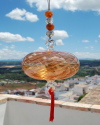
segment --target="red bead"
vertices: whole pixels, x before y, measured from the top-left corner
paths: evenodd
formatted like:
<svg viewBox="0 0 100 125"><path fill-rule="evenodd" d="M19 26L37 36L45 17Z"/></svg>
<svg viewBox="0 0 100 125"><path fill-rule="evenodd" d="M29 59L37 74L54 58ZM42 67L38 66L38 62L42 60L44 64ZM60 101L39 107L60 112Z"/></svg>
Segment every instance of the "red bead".
<svg viewBox="0 0 100 125"><path fill-rule="evenodd" d="M53 30L54 29L54 25L52 24L47 24L46 27L48 30Z"/></svg>

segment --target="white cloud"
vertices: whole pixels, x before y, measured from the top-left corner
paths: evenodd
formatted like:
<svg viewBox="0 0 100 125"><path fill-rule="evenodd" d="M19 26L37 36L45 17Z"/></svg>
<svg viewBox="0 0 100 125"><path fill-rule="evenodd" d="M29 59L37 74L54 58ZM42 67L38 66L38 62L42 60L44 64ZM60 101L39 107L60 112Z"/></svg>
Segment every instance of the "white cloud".
<svg viewBox="0 0 100 125"><path fill-rule="evenodd" d="M0 50L0 60L14 59L21 59L29 53L26 52L19 51L13 50L9 50L7 46L6 47Z"/></svg>
<svg viewBox="0 0 100 125"><path fill-rule="evenodd" d="M34 41L34 39L30 37L27 37L26 40L32 42Z"/></svg>
<svg viewBox="0 0 100 125"><path fill-rule="evenodd" d="M89 47L92 49L90 50L94 50L94 47L93 46Z"/></svg>
<svg viewBox="0 0 100 125"><path fill-rule="evenodd" d="M62 8L66 10L75 11L76 10L85 11L89 10L94 11L98 11L99 13L97 14L100 14L100 0L51 0L51 9L61 9ZM26 0L32 8L34 3L35 4L37 8L38 11L47 10L48 7L47 2L46 0Z"/></svg>
<svg viewBox="0 0 100 125"><path fill-rule="evenodd" d="M6 14L6 16L12 18L12 19L21 20L25 20L25 17L22 17L25 15L26 11L27 10L23 9L22 10L18 8L15 9L10 12L11 13Z"/></svg>
<svg viewBox="0 0 100 125"><path fill-rule="evenodd" d="M8 48L10 47L6 46L2 49L6 51L7 49L8 51Z"/></svg>
<svg viewBox="0 0 100 125"><path fill-rule="evenodd" d="M0 45L2 45L1 42Z"/></svg>
<svg viewBox="0 0 100 125"><path fill-rule="evenodd" d="M46 50L42 47L40 47L35 51L44 51Z"/></svg>
<svg viewBox="0 0 100 125"><path fill-rule="evenodd" d="M54 36L51 38L58 39L63 39L69 37L68 33L66 31L62 30L54 30Z"/></svg>
<svg viewBox="0 0 100 125"><path fill-rule="evenodd" d="M14 49L15 47L15 45L11 45L11 47L9 48Z"/></svg>
<svg viewBox="0 0 100 125"><path fill-rule="evenodd" d="M41 39L46 40L47 40L48 37L46 35L45 37L41 37Z"/></svg>
<svg viewBox="0 0 100 125"><path fill-rule="evenodd" d="M27 12L26 15L26 19L31 22L35 22L39 20L37 16L38 15L33 14L29 12Z"/></svg>
<svg viewBox="0 0 100 125"><path fill-rule="evenodd" d="M82 42L85 42L86 43L90 41L86 40L82 40Z"/></svg>
<svg viewBox="0 0 100 125"><path fill-rule="evenodd" d="M100 34L98 37L100 38Z"/></svg>
<svg viewBox="0 0 100 125"><path fill-rule="evenodd" d="M6 14L6 16L11 18L12 19L26 21L27 20L31 22L35 22L39 20L37 15L34 14L26 11L27 10L23 9L22 10L18 8L15 9L10 12L11 13Z"/></svg>
<svg viewBox="0 0 100 125"><path fill-rule="evenodd" d="M95 42L98 42L96 39Z"/></svg>
<svg viewBox="0 0 100 125"><path fill-rule="evenodd" d="M56 40L56 45L64 45L63 41L60 39L58 40Z"/></svg>
<svg viewBox="0 0 100 125"><path fill-rule="evenodd" d="M0 32L0 41L3 41L7 43L15 42L22 41L34 41L34 39L29 37L25 38L18 34L12 34L8 32Z"/></svg>
<svg viewBox="0 0 100 125"><path fill-rule="evenodd" d="M6 46L5 47L4 49L8 49L10 47Z"/></svg>
<svg viewBox="0 0 100 125"><path fill-rule="evenodd" d="M90 48L92 49L90 50L94 50L94 47L92 45ZM90 47L85 47L85 49L88 49Z"/></svg>
<svg viewBox="0 0 100 125"><path fill-rule="evenodd" d="M76 53L72 53L78 58L87 58L100 59L100 53L96 53L84 52L74 52Z"/></svg>
<svg viewBox="0 0 100 125"><path fill-rule="evenodd" d="M91 50L92 49L95 47L91 46Z"/></svg>

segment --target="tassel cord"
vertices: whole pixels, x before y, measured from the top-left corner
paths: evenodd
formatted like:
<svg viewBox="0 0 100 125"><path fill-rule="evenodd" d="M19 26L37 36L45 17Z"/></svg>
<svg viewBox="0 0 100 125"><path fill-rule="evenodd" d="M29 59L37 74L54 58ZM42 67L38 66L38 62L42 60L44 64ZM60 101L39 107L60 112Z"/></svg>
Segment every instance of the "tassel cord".
<svg viewBox="0 0 100 125"><path fill-rule="evenodd" d="M54 118L54 92L52 88L49 89L49 93L51 96L51 103L50 116L49 121L53 122Z"/></svg>

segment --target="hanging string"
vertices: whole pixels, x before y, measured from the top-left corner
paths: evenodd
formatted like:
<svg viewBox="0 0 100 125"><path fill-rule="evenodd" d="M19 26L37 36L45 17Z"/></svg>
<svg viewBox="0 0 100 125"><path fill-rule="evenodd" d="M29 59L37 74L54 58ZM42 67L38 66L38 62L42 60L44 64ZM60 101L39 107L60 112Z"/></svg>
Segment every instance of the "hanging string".
<svg viewBox="0 0 100 125"><path fill-rule="evenodd" d="M48 4L48 10L50 10L50 0L47 0Z"/></svg>

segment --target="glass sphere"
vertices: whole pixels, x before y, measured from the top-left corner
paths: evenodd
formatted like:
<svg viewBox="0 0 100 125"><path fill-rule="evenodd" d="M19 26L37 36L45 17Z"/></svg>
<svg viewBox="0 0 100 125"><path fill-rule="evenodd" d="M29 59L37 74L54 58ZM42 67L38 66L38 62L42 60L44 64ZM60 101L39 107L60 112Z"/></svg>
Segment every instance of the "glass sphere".
<svg viewBox="0 0 100 125"><path fill-rule="evenodd" d="M76 74L79 69L80 64L79 63L78 59L73 55L69 53L65 52L53 51L43 51L41 52L34 52L29 54L23 59L22 64L22 68L25 73L26 74L30 77L35 78L33 79L48 80L46 81L52 80L52 81L56 80L65 79L70 77Z"/></svg>
<svg viewBox="0 0 100 125"><path fill-rule="evenodd" d="M52 24L53 22L53 18L46 18L46 23L49 24L49 23Z"/></svg>
<svg viewBox="0 0 100 125"><path fill-rule="evenodd" d="M48 17L52 17L53 16L53 12L48 10L48 11L45 12L45 16Z"/></svg>
<svg viewBox="0 0 100 125"><path fill-rule="evenodd" d="M46 27L48 30L53 30L54 29L54 25L52 24L47 24Z"/></svg>
<svg viewBox="0 0 100 125"><path fill-rule="evenodd" d="M49 30L49 31L46 32L46 34L48 37L52 37L54 34L54 32Z"/></svg>

